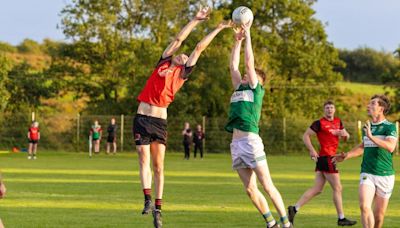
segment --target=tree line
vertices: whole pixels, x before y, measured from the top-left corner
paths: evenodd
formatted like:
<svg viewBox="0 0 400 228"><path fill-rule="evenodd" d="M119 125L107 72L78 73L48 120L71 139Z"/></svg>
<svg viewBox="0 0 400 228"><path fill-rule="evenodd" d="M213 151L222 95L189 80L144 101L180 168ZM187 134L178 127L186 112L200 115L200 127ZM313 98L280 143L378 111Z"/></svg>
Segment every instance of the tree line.
<svg viewBox="0 0 400 228"><path fill-rule="evenodd" d="M184 25L190 20L199 6L197 1L169 0L136 1L132 0L101 0L95 1L73 0L60 11L60 26L68 42L58 42L47 39L40 43L27 39L15 46L0 41L0 96L2 113L10 113L28 110L46 110L46 112L65 112L55 103L68 99L74 108L70 111L92 114L134 114L137 105L136 98L153 69L163 50ZM246 5L252 9L255 17L252 28L256 65L267 72L266 93L263 112L264 118L272 118L299 115L307 117L319 116L322 102L328 99L336 99L343 95L336 87L336 82L343 80L371 83L386 83L396 89L396 94L391 98L394 103L393 111L398 112L400 108L400 49L390 53L363 47L353 50L340 50L327 40L327 36L322 23L314 17L315 12L312 7L316 0L224 1L215 0L207 2L213 6L211 18L199 26L184 43L181 50L186 53L190 52L198 41L222 20L229 19L233 10L240 5ZM177 95L175 101L169 109L169 114L177 116L193 115L215 117L226 116L232 91L229 72L229 57L233 42L233 32L228 30L218 35L200 59L188 82Z"/></svg>

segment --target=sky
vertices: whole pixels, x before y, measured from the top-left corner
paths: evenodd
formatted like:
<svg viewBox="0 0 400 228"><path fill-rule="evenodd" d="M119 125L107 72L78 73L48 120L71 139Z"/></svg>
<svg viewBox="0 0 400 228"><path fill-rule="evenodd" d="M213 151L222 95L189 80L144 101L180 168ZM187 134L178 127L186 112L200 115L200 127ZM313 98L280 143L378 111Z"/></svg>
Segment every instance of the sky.
<svg viewBox="0 0 400 228"><path fill-rule="evenodd" d="M400 46L400 0L319 0L313 7L317 12L315 16L325 24L329 41L339 48L353 49L366 46L374 48L378 50L393 51ZM55 40L66 40L61 30L56 28L60 23L60 18L59 13L69 0L0 0L0 41L4 41L16 45L26 38L41 41L45 38L49 38Z"/></svg>

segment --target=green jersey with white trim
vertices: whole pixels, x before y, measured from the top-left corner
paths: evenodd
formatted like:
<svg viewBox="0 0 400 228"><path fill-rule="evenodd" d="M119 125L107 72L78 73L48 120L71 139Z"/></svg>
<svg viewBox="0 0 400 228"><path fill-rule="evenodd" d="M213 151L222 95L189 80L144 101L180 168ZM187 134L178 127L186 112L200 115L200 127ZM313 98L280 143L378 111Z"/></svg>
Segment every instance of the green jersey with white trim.
<svg viewBox="0 0 400 228"><path fill-rule="evenodd" d="M259 128L258 126L261 114L262 105L263 97L265 93L263 86L262 86L258 82L255 88L251 88L249 84L240 84L240 85L231 96L230 105L229 120L225 127L225 130L232 133L234 128L240 130L247 132L259 133Z"/></svg>
<svg viewBox="0 0 400 228"><path fill-rule="evenodd" d="M361 173L367 173L379 176L386 176L393 175L395 172L393 166L393 154L387 150L377 146L375 143L366 136L363 130L363 137L364 153L361 168ZM371 123L371 131L372 135L383 140L387 138L391 138L398 139L396 125L386 120L384 120L378 123Z"/></svg>

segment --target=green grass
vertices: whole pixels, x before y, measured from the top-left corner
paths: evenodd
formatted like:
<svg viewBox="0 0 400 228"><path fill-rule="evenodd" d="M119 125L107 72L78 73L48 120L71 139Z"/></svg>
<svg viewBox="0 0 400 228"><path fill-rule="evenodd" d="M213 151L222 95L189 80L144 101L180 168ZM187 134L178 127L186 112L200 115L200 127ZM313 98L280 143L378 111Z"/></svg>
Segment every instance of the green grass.
<svg viewBox="0 0 400 228"><path fill-rule="evenodd" d="M27 160L25 153L0 154L0 166L8 190L7 197L0 201L0 215L6 227L145 227L152 227L152 217L140 215L143 199L138 173L137 155L132 153L113 156L101 155L90 160L86 154L66 153L41 153L36 161ZM181 154L168 153L166 157L166 171L163 213L165 227L181 228L192 227L265 227L262 219L247 197L236 173L231 170L230 158L229 154L207 155L205 159L184 161ZM286 206L295 203L305 190L313 184L314 167L307 155L302 156L269 156L268 160L273 179L284 199ZM296 218L295 227L336 227L336 217L331 195L331 190L327 185L324 192L302 208ZM354 159L341 164L344 204L346 216L360 221L357 194L360 159ZM385 220L385 227L400 227L400 196L399 183L397 179L395 190L391 199ZM399 167L400 159L396 158L394 167Z"/></svg>
<svg viewBox="0 0 400 228"><path fill-rule="evenodd" d="M392 96L394 92L393 88L386 88L382 85L377 85L364 83L348 82L338 82L338 84L339 88L344 89L349 89L352 93L357 94L364 94L370 96L377 94L385 94L385 92L389 91Z"/></svg>

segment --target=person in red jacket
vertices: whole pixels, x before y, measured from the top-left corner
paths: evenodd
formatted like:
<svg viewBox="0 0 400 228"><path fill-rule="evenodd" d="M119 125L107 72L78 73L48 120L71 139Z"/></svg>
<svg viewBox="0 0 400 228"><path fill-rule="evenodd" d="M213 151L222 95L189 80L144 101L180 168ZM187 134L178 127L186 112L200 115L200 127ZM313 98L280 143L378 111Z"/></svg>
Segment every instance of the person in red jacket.
<svg viewBox="0 0 400 228"><path fill-rule="evenodd" d="M325 183L328 182L332 188L333 198L333 202L336 208L338 218L337 222L338 226L352 226L356 224L356 221L349 220L345 217L342 204L342 186L340 180L340 176L335 164L332 160L336 154L339 143L339 139L347 140L350 136L344 127L342 121L338 118L334 116L335 112L335 106L332 101L328 101L323 104L324 112L324 116L318 120L314 121L310 127L306 131L303 136L304 143L309 151L310 157L316 163L315 174L315 184L303 194L296 204L288 207L289 220L293 223L295 215L300 209L300 207L304 205L323 191ZM319 152L317 152L311 142L311 136L317 135L320 146Z"/></svg>
<svg viewBox="0 0 400 228"><path fill-rule="evenodd" d="M211 10L208 6L199 10L194 17L179 33L164 51L154 70L137 98L139 103L136 115L134 121L133 132L139 159L140 177L145 200L142 214L146 214L153 213L154 223L154 227L162 227L161 210L164 182L164 159L167 141L167 108L173 102L175 95L178 91L188 79L188 77L201 54L221 30L232 26L232 22L222 22L212 31L199 42L189 57L184 54L174 55L180 47L182 43L199 23L207 19ZM155 209L153 210L151 198L152 173L150 165L150 160L152 160L154 174L155 196Z"/></svg>
<svg viewBox="0 0 400 228"><path fill-rule="evenodd" d="M36 159L37 147L38 141L40 140L39 123L36 121L34 121L28 131L27 137L28 137L29 144L28 155L28 159Z"/></svg>

